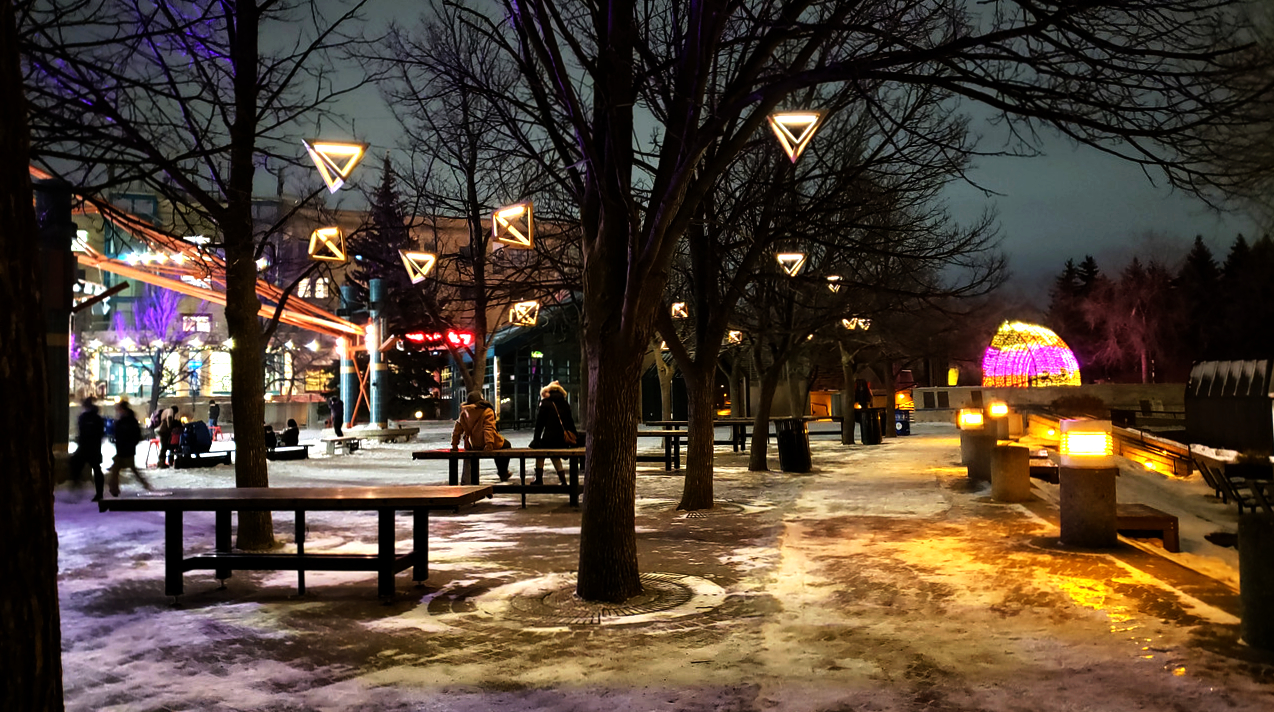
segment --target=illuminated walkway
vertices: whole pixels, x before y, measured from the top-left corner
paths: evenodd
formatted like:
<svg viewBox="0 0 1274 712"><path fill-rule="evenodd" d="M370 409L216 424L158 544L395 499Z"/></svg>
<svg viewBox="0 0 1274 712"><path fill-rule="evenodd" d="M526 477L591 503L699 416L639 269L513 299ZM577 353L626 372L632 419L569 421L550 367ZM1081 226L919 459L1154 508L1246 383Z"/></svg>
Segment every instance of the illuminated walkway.
<svg viewBox="0 0 1274 712"><path fill-rule="evenodd" d="M874 447L843 447L828 439L815 440L815 474L747 473L745 458L718 447L717 510L694 515L673 511L681 479L652 473L638 476L640 563L667 600L600 612L559 593L574 567L579 516L560 498L534 498L526 511L510 496L434 522L430 588L412 589L407 575L399 576L399 602L383 607L367 574L309 573L305 598L295 598L294 573L237 573L223 592L211 578L188 574L183 608L173 609L162 595L161 521L156 515L98 514L75 493L58 491L66 684L69 710L130 709L269 710L773 710L822 712L860 710L1274 710L1274 657L1238 644L1233 590L1129 546L1109 555L1060 548L1049 505L995 505L984 490L971 490L957 461L958 439L947 426L920 426L919 434ZM352 456L271 465L273 484L437 483L443 472L409 461L413 445L379 446ZM372 516L311 513L309 550L366 551ZM231 472L221 470L163 474L157 486L229 485ZM189 516L186 537L211 536L212 520ZM276 532L290 532L290 517L276 517Z"/></svg>

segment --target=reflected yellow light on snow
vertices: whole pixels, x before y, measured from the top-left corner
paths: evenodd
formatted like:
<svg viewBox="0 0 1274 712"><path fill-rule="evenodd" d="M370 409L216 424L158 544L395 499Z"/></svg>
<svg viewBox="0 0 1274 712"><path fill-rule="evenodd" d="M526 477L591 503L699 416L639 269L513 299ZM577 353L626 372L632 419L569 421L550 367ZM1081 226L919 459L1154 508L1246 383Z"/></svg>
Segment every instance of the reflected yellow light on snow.
<svg viewBox="0 0 1274 712"><path fill-rule="evenodd" d="M1109 584L1101 580L1078 577L1055 576L1054 581L1060 590L1075 603L1085 608L1105 613L1111 623L1110 632L1125 632L1138 627L1123 625L1134 619L1128 607L1117 603L1117 594Z"/></svg>
<svg viewBox="0 0 1274 712"><path fill-rule="evenodd" d="M1177 667L1171 670L1171 674L1178 677L1185 676L1187 671L1186 667Z"/></svg>

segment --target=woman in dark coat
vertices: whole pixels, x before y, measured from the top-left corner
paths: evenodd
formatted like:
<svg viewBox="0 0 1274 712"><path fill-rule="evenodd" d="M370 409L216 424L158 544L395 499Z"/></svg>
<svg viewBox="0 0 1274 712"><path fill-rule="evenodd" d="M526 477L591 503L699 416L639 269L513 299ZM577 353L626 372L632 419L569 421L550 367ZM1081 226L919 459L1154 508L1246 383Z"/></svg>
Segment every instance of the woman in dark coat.
<svg viewBox="0 0 1274 712"><path fill-rule="evenodd" d="M541 390L541 401L536 422L534 436L529 447L540 449L557 449L577 446L579 440L569 405L566 400L566 391L556 379ZM565 472L560 458L552 456L551 460L561 483L566 484ZM536 459L535 473L537 482L542 481L544 461L542 457Z"/></svg>

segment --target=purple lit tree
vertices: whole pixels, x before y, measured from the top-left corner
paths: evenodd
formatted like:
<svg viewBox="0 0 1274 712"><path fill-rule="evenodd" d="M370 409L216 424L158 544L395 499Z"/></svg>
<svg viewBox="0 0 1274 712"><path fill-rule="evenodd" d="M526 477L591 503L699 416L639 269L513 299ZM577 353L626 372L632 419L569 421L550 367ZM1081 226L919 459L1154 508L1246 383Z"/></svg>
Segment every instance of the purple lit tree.
<svg viewBox="0 0 1274 712"><path fill-rule="evenodd" d="M148 414L157 411L159 399L183 381L188 381L197 371L191 351L197 334L183 330L182 315L179 309L183 296L167 289L146 286L141 297L136 301L130 318L120 311L115 312L112 329L117 345L127 339L137 345L132 349L124 349L128 354L145 354L141 357L133 356L125 368L135 368L148 376L150 381Z"/></svg>

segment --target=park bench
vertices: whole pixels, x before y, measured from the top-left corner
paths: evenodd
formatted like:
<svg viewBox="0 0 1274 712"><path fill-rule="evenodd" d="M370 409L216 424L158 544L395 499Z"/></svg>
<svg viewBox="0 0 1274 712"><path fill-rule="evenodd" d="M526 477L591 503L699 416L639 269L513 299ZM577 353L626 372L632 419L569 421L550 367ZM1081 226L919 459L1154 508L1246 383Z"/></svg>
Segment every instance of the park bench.
<svg viewBox="0 0 1274 712"><path fill-rule="evenodd" d="M1231 468L1219 463L1200 456L1192 452L1191 457L1194 467L1198 469L1202 478L1211 487L1223 503L1235 502L1240 515L1246 506L1254 511L1260 504L1251 488L1247 479L1233 476Z"/></svg>
<svg viewBox="0 0 1274 712"><path fill-rule="evenodd" d="M325 454L328 456L334 456L338 447L340 448L347 454L357 451L361 446L363 438L359 436L341 436L337 437L324 437L319 440L325 444Z"/></svg>
<svg viewBox="0 0 1274 712"><path fill-rule="evenodd" d="M285 570L298 572L298 593L305 594L305 571L377 571L379 596L391 600L394 593L394 574L413 567L413 580L419 584L428 578L428 512L436 510L459 511L460 507L491 496L491 487L409 486L369 487L247 488L182 489L129 493L99 502L99 511L156 511L164 513L165 594L176 598L184 594L183 572L194 570L213 570L217 579L223 582L236 570ZM377 511L377 554L315 553L305 551L306 511ZM296 553L232 551L231 513L235 511L295 511ZM185 557L183 529L184 513L195 511L215 512L215 548L212 553ZM395 514L398 509L412 512L413 551L401 554L395 552Z"/></svg>
<svg viewBox="0 0 1274 712"><path fill-rule="evenodd" d="M749 428L753 423L753 418L735 418L714 418L714 428L718 426L729 427L731 431L730 438L723 440L714 440L714 445L731 445L733 452L747 451L748 445ZM658 426L664 429L675 431L688 427L690 421L682 420L655 420L646 422L646 426Z"/></svg>
<svg viewBox="0 0 1274 712"><path fill-rule="evenodd" d="M266 454L267 460L276 461L284 461L303 460L309 458L309 448L314 446L316 443L301 443L294 446L277 446L272 449L268 449Z"/></svg>
<svg viewBox="0 0 1274 712"><path fill-rule="evenodd" d="M232 465L232 451L208 451L210 452L183 454L178 452L175 457L173 465L174 469L183 469L209 467L223 464Z"/></svg>
<svg viewBox="0 0 1274 712"><path fill-rule="evenodd" d="M1158 532L1163 542L1163 547L1166 551L1176 553L1180 551L1178 520L1175 516L1143 504L1132 503L1128 504L1117 504L1116 509L1117 529L1119 533L1127 535L1140 532Z"/></svg>
<svg viewBox="0 0 1274 712"><path fill-rule="evenodd" d="M470 465L470 484L477 484L480 479L479 461L505 457L519 462L519 482L497 482L492 485L494 493L500 494L509 493L521 495L521 508L526 508L527 494L568 494L570 505L576 508L579 504L580 484L580 473L585 454L585 447L548 449L514 448L499 450L455 450L445 449L418 451L412 453L413 460L440 460L448 462L448 484L454 486L460 485L461 462L468 461ZM567 459L568 475L566 484L547 484L532 475L532 482L527 484L527 461L542 457L546 458L555 457ZM551 471L551 465L546 461L546 465Z"/></svg>

